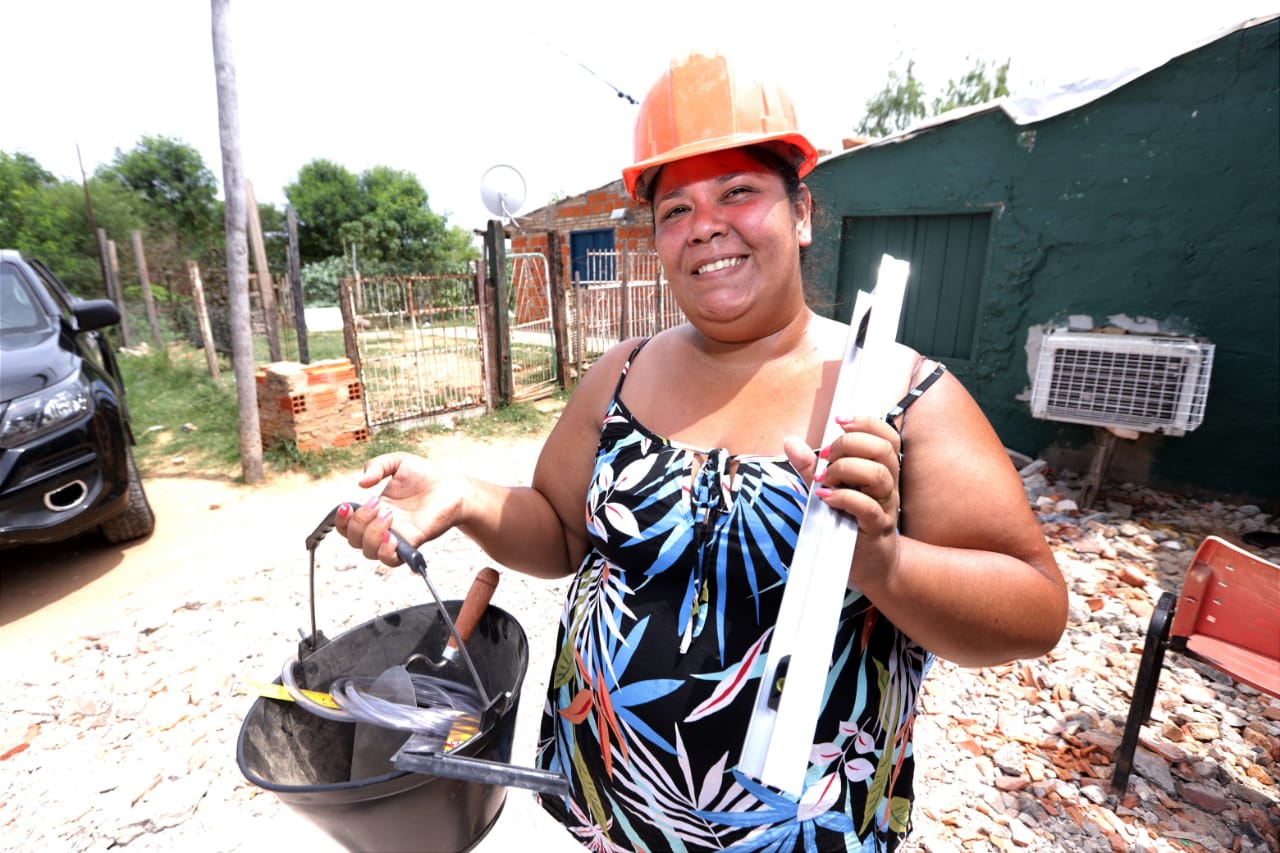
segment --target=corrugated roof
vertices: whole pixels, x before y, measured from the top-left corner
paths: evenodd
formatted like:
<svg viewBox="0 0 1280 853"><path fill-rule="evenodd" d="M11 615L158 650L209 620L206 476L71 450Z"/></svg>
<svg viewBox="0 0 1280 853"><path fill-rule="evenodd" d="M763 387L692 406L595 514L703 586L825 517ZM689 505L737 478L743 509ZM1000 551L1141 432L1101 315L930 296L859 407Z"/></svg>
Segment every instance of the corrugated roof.
<svg viewBox="0 0 1280 853"><path fill-rule="evenodd" d="M1025 95L1005 97L981 104L959 108L927 118L901 131L826 157L824 161L846 156L871 148L902 142L933 129L998 109L1004 111L1016 125L1027 125L1046 120L1086 105L1165 65L1172 60L1240 31L1280 19L1280 12L1250 19L1140 66L1132 66L1103 77L1092 78L1034 91Z"/></svg>

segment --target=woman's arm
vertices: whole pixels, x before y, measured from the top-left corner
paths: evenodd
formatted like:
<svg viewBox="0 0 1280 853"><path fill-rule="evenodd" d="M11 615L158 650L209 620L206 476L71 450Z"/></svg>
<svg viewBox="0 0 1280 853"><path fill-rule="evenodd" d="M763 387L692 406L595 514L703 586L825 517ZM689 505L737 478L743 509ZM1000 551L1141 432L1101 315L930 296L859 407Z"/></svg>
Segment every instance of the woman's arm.
<svg viewBox="0 0 1280 853"><path fill-rule="evenodd" d="M558 578L574 570L587 551L584 509L602 418L616 378L629 350L619 346L602 357L579 383L539 455L532 486L504 486L479 477L442 471L418 455L399 453L376 457L368 462L358 484L364 489L388 481L379 495L338 515L336 529L367 556L393 566L400 563L387 533L392 528L416 548L455 527L475 541L493 559L504 566L539 577Z"/></svg>
<svg viewBox="0 0 1280 853"><path fill-rule="evenodd" d="M860 531L849 579L906 635L940 656L966 666L982 666L1043 654L1056 644L1065 626L1067 599L1064 581L1026 499L1021 480L993 429L971 396L955 378L946 373L907 410L902 442L906 449L901 473L898 469L899 437L883 420L862 417L845 424L846 433L830 445L828 473L817 483L828 504L856 516ZM900 536L896 531L900 498L905 528Z"/></svg>

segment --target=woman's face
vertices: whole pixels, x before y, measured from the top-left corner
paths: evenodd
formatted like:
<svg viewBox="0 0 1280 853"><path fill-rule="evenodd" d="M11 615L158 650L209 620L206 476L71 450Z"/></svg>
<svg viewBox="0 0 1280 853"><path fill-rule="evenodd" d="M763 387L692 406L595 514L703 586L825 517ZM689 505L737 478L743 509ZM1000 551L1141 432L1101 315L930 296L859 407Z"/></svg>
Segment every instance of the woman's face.
<svg viewBox="0 0 1280 853"><path fill-rule="evenodd" d="M750 340L775 332L805 309L798 251L811 242L811 197L802 185L798 201L789 200L782 177L741 148L690 157L664 166L658 175L652 200L656 245L675 297L691 322L712 339L737 342Z"/></svg>

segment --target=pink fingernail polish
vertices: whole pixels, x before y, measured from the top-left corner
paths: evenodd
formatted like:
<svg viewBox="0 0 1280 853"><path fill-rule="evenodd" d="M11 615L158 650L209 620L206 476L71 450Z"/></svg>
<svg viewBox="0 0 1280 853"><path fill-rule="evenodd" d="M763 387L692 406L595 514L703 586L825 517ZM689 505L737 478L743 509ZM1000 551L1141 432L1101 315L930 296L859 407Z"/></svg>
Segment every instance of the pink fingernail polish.
<svg viewBox="0 0 1280 853"><path fill-rule="evenodd" d="M364 504L363 503L363 508L373 508L377 506L380 500L380 496L375 495L368 498Z"/></svg>
<svg viewBox="0 0 1280 853"><path fill-rule="evenodd" d="M822 448L818 453L818 457L821 459L826 459L829 457L831 449L829 445Z"/></svg>
<svg viewBox="0 0 1280 853"><path fill-rule="evenodd" d="M814 482L822 482L827 472L824 468L823 470L815 472L813 476Z"/></svg>
<svg viewBox="0 0 1280 853"><path fill-rule="evenodd" d="M832 488L822 487L817 487L815 490L816 495L820 498L824 499L830 496L833 492Z"/></svg>
<svg viewBox="0 0 1280 853"><path fill-rule="evenodd" d="M391 534L389 529L383 533L382 537L382 541L384 544L389 542Z"/></svg>
<svg viewBox="0 0 1280 853"><path fill-rule="evenodd" d="M379 512L377 517L379 521L385 521L391 518L393 513L392 507L384 506Z"/></svg>
<svg viewBox="0 0 1280 853"><path fill-rule="evenodd" d="M848 416L836 416L834 419L835 422L840 425L846 425L852 422L855 418Z"/></svg>
<svg viewBox="0 0 1280 853"><path fill-rule="evenodd" d="M351 508L349 504L344 503L339 506L337 511L337 515L344 518L351 514Z"/></svg>

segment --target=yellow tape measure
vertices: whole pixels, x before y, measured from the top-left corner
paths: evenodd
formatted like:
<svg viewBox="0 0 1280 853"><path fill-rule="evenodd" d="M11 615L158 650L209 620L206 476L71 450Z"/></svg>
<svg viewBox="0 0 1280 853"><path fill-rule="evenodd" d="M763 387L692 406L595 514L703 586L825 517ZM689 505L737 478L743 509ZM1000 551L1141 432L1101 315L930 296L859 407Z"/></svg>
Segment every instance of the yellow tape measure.
<svg viewBox="0 0 1280 853"><path fill-rule="evenodd" d="M272 683L248 681L241 681L236 684L236 693L243 695L254 695L286 701L294 701L293 697L283 685ZM309 690L300 690L305 696L318 704L331 709L340 710L340 707L330 694L324 692Z"/></svg>
<svg viewBox="0 0 1280 853"><path fill-rule="evenodd" d="M294 698L282 684L252 681L240 681L235 684L234 692L239 695L255 695L285 701L294 702ZM478 728L474 722L459 720L451 729L443 744L443 752L450 752L468 741L478 733ZM299 692L316 703L335 710L343 710L329 693L304 689Z"/></svg>

